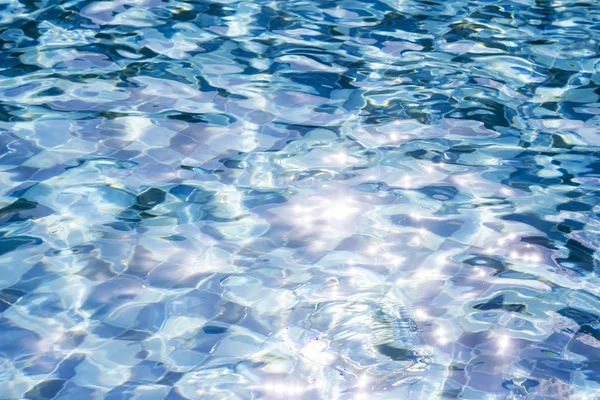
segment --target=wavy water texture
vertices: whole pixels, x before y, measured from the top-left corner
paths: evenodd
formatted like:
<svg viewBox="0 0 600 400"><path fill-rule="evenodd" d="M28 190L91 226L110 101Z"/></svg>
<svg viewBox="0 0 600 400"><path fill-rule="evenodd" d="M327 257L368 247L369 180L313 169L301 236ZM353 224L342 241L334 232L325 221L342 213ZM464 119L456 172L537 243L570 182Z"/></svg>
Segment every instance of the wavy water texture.
<svg viewBox="0 0 600 400"><path fill-rule="evenodd" d="M598 273L600 178L600 3L580 0L393 0L211 1L125 0L107 1L6 0L0 7L0 399L436 399L596 399L600 392L600 281Z"/></svg>

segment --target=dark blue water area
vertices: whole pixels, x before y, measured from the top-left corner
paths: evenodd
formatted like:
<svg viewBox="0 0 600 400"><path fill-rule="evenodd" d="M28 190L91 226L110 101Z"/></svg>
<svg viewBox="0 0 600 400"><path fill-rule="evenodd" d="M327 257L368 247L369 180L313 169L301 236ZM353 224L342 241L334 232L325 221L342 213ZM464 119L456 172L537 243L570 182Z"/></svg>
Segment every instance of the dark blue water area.
<svg viewBox="0 0 600 400"><path fill-rule="evenodd" d="M0 399L127 399L148 400L219 399L434 399L583 400L600 399L600 85L600 2L589 0L369 0L215 1L121 0L109 1L5 0L0 10Z"/></svg>

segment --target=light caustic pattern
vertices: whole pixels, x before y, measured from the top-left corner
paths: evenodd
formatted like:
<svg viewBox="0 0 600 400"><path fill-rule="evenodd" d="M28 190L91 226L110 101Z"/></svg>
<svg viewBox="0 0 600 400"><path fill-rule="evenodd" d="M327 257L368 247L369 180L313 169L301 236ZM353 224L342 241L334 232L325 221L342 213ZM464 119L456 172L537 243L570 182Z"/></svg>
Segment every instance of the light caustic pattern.
<svg viewBox="0 0 600 400"><path fill-rule="evenodd" d="M475 0L210 1L130 0L106 1L5 0L0 9L0 399L408 399L596 399L600 394L600 285L598 277L600 146L600 4L594 1Z"/></svg>

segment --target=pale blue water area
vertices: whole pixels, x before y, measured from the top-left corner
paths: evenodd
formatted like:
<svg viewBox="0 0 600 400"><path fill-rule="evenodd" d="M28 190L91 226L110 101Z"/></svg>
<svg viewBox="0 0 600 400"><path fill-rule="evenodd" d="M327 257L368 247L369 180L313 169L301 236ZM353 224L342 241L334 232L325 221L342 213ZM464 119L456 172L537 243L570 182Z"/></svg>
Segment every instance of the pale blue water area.
<svg viewBox="0 0 600 400"><path fill-rule="evenodd" d="M600 2L593 0L366 0L214 1L122 0L110 1L6 0L0 2L0 399L135 399L142 400L225 399L426 400L435 399L600 400L600 219Z"/></svg>

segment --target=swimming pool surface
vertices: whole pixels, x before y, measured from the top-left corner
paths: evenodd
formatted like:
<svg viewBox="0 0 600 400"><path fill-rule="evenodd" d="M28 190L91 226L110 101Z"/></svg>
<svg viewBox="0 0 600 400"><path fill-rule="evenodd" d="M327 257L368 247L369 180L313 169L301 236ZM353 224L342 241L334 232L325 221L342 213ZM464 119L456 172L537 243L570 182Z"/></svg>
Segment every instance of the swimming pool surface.
<svg viewBox="0 0 600 400"><path fill-rule="evenodd" d="M217 399L431 400L435 399L600 400L600 2L593 0L289 0L105 1L3 0L0 13L0 399L148 400Z"/></svg>

